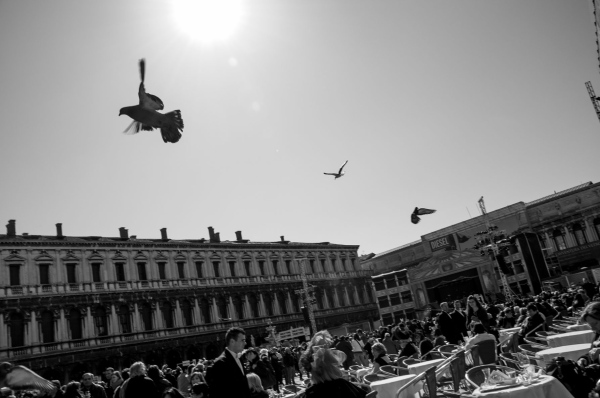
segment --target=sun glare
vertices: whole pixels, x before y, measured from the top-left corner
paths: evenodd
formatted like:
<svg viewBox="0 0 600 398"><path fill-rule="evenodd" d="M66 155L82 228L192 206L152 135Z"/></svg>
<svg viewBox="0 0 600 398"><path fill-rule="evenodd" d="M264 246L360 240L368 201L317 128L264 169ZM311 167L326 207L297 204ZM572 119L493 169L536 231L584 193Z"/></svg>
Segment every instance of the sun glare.
<svg viewBox="0 0 600 398"><path fill-rule="evenodd" d="M194 39L208 44L218 41L225 40L231 36L239 24L242 16L242 0L174 0L173 5L174 16L177 26Z"/></svg>

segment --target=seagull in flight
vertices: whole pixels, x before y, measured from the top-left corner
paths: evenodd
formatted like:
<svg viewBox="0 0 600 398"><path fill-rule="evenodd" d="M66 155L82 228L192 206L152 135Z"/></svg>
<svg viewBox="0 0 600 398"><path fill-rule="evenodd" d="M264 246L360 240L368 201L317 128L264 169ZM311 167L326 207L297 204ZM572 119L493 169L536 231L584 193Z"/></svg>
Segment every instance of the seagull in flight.
<svg viewBox="0 0 600 398"><path fill-rule="evenodd" d="M416 207L411 215L411 221L413 224L417 224L421 221L419 215L423 215L435 213L437 211L432 209L420 208Z"/></svg>
<svg viewBox="0 0 600 398"><path fill-rule="evenodd" d="M151 131L155 128L159 128L164 142L177 143L181 137L181 132L184 126L180 110L177 110L164 114L157 111L164 109L164 104L160 98L145 91L144 81L145 75L145 59L140 59L139 64L141 77L141 81L138 92L139 104L135 106L121 107L119 115L128 115L134 120L123 133L129 134L135 134L141 131Z"/></svg>
<svg viewBox="0 0 600 398"><path fill-rule="evenodd" d="M346 160L346 162L342 165L337 173L323 173L326 175L331 175L335 177L334 180L341 177L346 174L343 171L343 169L348 162L348 160Z"/></svg>
<svg viewBox="0 0 600 398"><path fill-rule="evenodd" d="M51 393L55 391L56 389L55 385L24 366L16 365L6 362L0 364L0 387L7 387L14 390L34 389Z"/></svg>

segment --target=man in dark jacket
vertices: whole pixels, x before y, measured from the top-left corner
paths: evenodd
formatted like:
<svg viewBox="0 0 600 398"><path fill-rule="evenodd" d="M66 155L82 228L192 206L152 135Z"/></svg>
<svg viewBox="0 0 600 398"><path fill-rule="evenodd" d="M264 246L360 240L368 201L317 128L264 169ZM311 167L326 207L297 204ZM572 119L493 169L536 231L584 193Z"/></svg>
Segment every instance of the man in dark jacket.
<svg viewBox="0 0 600 398"><path fill-rule="evenodd" d="M85 373L82 378L82 388L81 388L84 393L89 391L90 398L106 398L106 394L104 388L98 385L93 382L94 375L90 373Z"/></svg>
<svg viewBox="0 0 600 398"><path fill-rule="evenodd" d="M448 305L445 301L440 304L441 311L438 316L437 321L439 328L444 336L445 336L447 341L452 344L459 344L461 337L460 333L458 329L455 325L453 320L448 313L449 309Z"/></svg>
<svg viewBox="0 0 600 398"><path fill-rule="evenodd" d="M354 360L351 343L348 340L347 336L341 336L340 341L335 347L338 350L344 352L345 355L346 353L346 359L343 364L344 370L348 370L350 366L354 364Z"/></svg>
<svg viewBox="0 0 600 398"><path fill-rule="evenodd" d="M250 391L244 369L237 355L242 352L246 344L245 332L242 328L232 327L227 332L225 337L226 347L222 354L215 360L213 366L208 368L206 377L210 390L210 398L250 398Z"/></svg>
<svg viewBox="0 0 600 398"><path fill-rule="evenodd" d="M461 306L461 302L458 300L454 300L454 310L449 314L452 319L455 326L459 333L464 337L468 336L466 325L466 314L462 311Z"/></svg>
<svg viewBox="0 0 600 398"><path fill-rule="evenodd" d="M122 385L120 389L120 398L136 398L140 397L149 398L159 398L159 393L152 379L146 376L146 365L142 362L137 362L130 366L130 377Z"/></svg>

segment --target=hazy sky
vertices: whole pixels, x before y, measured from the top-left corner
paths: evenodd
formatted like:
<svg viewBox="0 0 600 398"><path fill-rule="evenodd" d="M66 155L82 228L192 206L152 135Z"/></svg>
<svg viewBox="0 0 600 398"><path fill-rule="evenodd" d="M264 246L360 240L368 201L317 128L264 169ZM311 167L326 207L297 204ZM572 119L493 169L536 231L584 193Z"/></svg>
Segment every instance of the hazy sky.
<svg viewBox="0 0 600 398"><path fill-rule="evenodd" d="M380 0L243 0L240 23L228 39L206 43L182 29L173 16L170 1L0 1L0 169L1 175L0 222L17 219L17 233L54 234L56 222L62 222L66 236L118 236L119 226L142 238L159 238L163 226L171 239L208 238L207 226L213 226L223 240L235 240L234 230L243 230L244 238L256 241L290 240L360 245L359 253L380 252L418 239L422 235L462 221L477 214L477 200L484 194L488 212L519 201L528 201L589 181L600 181L600 125L583 83L591 80L600 95L600 83L593 22L589 0L418 1ZM118 115L120 107L138 104L139 58L147 59L146 90L164 100L166 111L181 109L185 127L180 143L164 144L158 131L129 136L122 133L132 120ZM438 209L415 226L409 222L414 206ZM335 181L322 173L335 171L347 159L346 176Z"/></svg>

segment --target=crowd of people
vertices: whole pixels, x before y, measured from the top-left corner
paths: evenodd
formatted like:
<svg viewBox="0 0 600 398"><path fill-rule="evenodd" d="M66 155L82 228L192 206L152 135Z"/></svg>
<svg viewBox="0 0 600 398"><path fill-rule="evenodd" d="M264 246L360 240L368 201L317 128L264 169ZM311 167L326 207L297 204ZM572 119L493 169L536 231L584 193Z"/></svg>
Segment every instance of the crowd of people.
<svg viewBox="0 0 600 398"><path fill-rule="evenodd" d="M361 331L333 337L326 331L318 332L311 340L296 347L280 347L262 348L249 346L243 329L235 327L228 330L225 338L226 346L222 354L214 360L193 359L187 367L182 366L172 369L165 365L134 363L129 368L117 370L108 367L101 377L101 381L91 373L85 373L80 379L61 386L57 380L52 382L57 386L54 398L226 398L231 397L264 398L277 395L284 385L303 384L307 398L340 396L362 398L369 390L359 382L353 383L347 380L342 369L348 370L353 364L369 368L369 373L379 373L381 365L396 364L391 358L428 358L428 354L437 347L448 344L460 344L467 349L485 340L499 341L499 329L519 327L518 331L497 351L515 351L527 336L550 325L553 320L577 314L600 336L600 287L584 281L579 286L502 303L483 303L475 296L469 296L465 301L443 302L435 315L424 319L404 320L396 324L381 326L373 331ZM593 387L600 378L600 339L596 339L588 354L579 359L575 364L583 369ZM15 392L2 388L1 397L34 397L32 392Z"/></svg>

